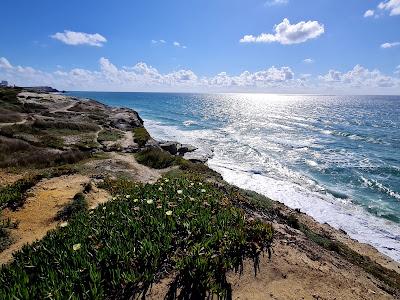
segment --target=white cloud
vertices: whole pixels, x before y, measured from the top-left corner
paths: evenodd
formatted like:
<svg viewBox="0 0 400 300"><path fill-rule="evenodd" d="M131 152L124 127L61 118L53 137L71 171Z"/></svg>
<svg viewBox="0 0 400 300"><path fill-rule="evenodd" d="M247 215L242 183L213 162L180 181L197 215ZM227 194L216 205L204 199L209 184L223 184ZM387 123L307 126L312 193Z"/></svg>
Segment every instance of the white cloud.
<svg viewBox="0 0 400 300"><path fill-rule="evenodd" d="M303 60L304 63L309 64L314 63L314 60L310 58L307 58Z"/></svg>
<svg viewBox="0 0 400 300"><path fill-rule="evenodd" d="M153 40L155 39L151 40L151 43L154 44L165 44L166 42L166 41L162 39L158 40Z"/></svg>
<svg viewBox="0 0 400 300"><path fill-rule="evenodd" d="M53 72L46 72L29 67L12 65L6 58L0 56L0 79L8 81L12 84L24 86L39 85L49 85L60 89L71 90L136 91L169 91L236 92L292 92L297 93L301 92L310 93L326 92L349 93L389 93L398 94L400 87L400 80L398 76L393 77L385 75L378 70L370 70L357 64L352 70L345 72L331 70L323 76L313 76L309 74L299 74L297 77L291 67L271 67L257 71L244 71L237 75L231 75L225 72L221 72L214 76L200 77L189 69L181 69L167 73L161 73L154 67L142 62L129 67L117 67L108 59L103 57L99 59L99 70L88 70L80 68L76 68L69 70L57 70ZM400 65L394 72L400 71Z"/></svg>
<svg viewBox="0 0 400 300"><path fill-rule="evenodd" d="M360 88L364 87L371 88L381 88L400 87L400 81L397 79L383 74L377 69L371 71L364 67L360 65L356 65L353 69L345 73L338 71L334 70L330 70L327 74L323 76L319 76L319 79L323 82L330 84L335 84L341 88L349 87L354 88Z"/></svg>
<svg viewBox="0 0 400 300"><path fill-rule="evenodd" d="M374 12L375 14L374 10L367 10L364 14L364 16L365 18L374 16Z"/></svg>
<svg viewBox="0 0 400 300"><path fill-rule="evenodd" d="M395 47L400 45L400 42L393 42L391 43L385 43L381 44L381 48L385 48L384 49Z"/></svg>
<svg viewBox="0 0 400 300"><path fill-rule="evenodd" d="M87 45L99 47L102 47L105 42L107 42L106 38L98 33L92 34L90 34L82 32L77 32L66 30L62 33L58 32L53 35L51 35L51 38L58 40L68 45Z"/></svg>
<svg viewBox="0 0 400 300"><path fill-rule="evenodd" d="M388 0L379 3L378 7L380 10L389 11L389 15L392 16L400 15L400 0Z"/></svg>
<svg viewBox="0 0 400 300"><path fill-rule="evenodd" d="M274 26L274 34L267 33L263 33L258 36L249 35L245 35L240 41L242 43L268 43L277 42L285 45L302 43L310 39L313 39L318 37L324 33L324 25L316 21L303 21L296 24L290 24L290 22L286 17L281 23Z"/></svg>
<svg viewBox="0 0 400 300"><path fill-rule="evenodd" d="M289 0L270 0L265 3L266 6L272 6L287 5L289 2Z"/></svg>
<svg viewBox="0 0 400 300"><path fill-rule="evenodd" d="M175 47L186 49L187 47L184 45L183 45L180 43L176 41L174 41L173 44Z"/></svg>
<svg viewBox="0 0 400 300"><path fill-rule="evenodd" d="M2 57L0 59L0 69L2 68L7 69L11 69L12 67L12 66L6 58Z"/></svg>

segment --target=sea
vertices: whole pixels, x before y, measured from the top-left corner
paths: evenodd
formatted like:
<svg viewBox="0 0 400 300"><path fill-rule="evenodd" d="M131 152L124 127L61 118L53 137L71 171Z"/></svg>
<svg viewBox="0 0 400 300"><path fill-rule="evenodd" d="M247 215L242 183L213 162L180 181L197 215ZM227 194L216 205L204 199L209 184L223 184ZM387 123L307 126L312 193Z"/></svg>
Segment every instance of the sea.
<svg viewBox="0 0 400 300"><path fill-rule="evenodd" d="M196 146L201 153L209 156L208 166L221 174L226 181L242 188L252 190L297 209L313 217L318 221L343 230L351 237L361 242L369 244L395 260L400 262L400 96L343 96L321 95L243 94L134 93L116 92L68 92L69 95L94 99L109 105L127 107L136 110L145 121L145 126L154 138L161 140L174 140Z"/></svg>

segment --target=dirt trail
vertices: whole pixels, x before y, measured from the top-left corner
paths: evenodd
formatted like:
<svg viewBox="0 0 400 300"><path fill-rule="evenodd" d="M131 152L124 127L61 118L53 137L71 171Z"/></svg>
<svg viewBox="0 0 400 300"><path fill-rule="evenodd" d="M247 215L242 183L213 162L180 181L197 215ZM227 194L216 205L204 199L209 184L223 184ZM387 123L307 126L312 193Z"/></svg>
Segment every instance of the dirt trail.
<svg viewBox="0 0 400 300"><path fill-rule="evenodd" d="M83 186L90 181L89 177L80 175L69 175L43 180L36 185L30 192L31 196L28 197L26 202L22 208L14 212L5 208L3 212L2 217L11 219L19 222L18 228L11 231L11 236L14 242L8 249L0 253L0 265L5 263L12 259L12 253L21 249L24 244L34 242L35 240L43 238L48 231L57 227L58 222L55 221L54 218L59 210L73 199L74 195L83 190ZM108 192L95 188L86 196L89 202L89 206L92 208L103 202L107 201L110 197Z"/></svg>
<svg viewBox="0 0 400 300"><path fill-rule="evenodd" d="M27 119L23 119L23 120L18 122L4 123L0 123L0 127L3 127L15 125L25 124L25 123L29 121Z"/></svg>
<svg viewBox="0 0 400 300"><path fill-rule="evenodd" d="M132 131L126 131L123 139L120 140L120 143L123 148L128 148L134 145L136 145L135 141L134 143L133 135Z"/></svg>

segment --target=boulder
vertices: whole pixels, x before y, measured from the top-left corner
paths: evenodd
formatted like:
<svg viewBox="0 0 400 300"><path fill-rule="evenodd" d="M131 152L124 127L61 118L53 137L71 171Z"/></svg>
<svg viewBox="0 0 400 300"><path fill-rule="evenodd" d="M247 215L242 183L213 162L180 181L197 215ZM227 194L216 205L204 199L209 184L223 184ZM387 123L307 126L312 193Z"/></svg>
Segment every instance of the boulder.
<svg viewBox="0 0 400 300"><path fill-rule="evenodd" d="M193 152L198 149L197 148L189 144L181 144L178 148L177 150L178 154L182 156L186 153L191 152Z"/></svg>
<svg viewBox="0 0 400 300"><path fill-rule="evenodd" d="M161 142L159 145L162 149L168 152L173 155L176 155L178 152L179 147L180 149L180 143L173 141L169 141L165 142Z"/></svg>

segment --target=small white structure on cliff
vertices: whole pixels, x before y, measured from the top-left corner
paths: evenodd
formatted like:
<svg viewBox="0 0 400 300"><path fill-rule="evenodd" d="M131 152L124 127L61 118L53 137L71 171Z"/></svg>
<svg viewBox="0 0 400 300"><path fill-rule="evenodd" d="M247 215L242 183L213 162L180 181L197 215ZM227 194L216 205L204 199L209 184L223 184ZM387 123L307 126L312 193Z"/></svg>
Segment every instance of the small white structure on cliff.
<svg viewBox="0 0 400 300"><path fill-rule="evenodd" d="M0 87L7 87L8 86L8 82L6 81L1 81L0 83Z"/></svg>

